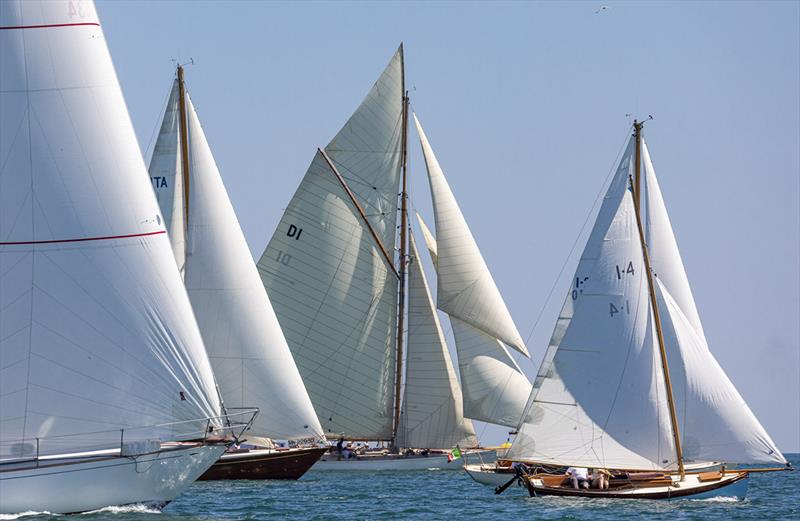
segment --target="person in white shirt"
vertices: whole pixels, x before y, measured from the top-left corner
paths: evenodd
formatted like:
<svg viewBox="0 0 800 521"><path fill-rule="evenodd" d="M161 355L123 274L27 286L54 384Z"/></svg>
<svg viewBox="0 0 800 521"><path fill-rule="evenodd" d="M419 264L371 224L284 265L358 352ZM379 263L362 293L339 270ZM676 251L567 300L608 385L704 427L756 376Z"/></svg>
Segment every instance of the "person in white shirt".
<svg viewBox="0 0 800 521"><path fill-rule="evenodd" d="M577 489L581 488L588 489L590 484L589 480L588 469L584 467L569 467L566 471L566 476L573 489Z"/></svg>

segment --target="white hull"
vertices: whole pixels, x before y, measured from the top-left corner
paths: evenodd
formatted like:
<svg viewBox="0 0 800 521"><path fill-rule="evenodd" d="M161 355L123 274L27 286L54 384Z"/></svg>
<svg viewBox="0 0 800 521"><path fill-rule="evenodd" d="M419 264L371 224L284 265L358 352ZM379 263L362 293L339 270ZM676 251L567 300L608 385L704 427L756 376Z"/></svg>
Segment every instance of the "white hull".
<svg viewBox="0 0 800 521"><path fill-rule="evenodd" d="M500 486L506 483L516 475L512 472L498 472L495 465L471 464L464 465L464 469L471 478L477 482L483 485L494 487Z"/></svg>
<svg viewBox="0 0 800 521"><path fill-rule="evenodd" d="M3 470L0 474L0 513L8 514L28 511L58 513L73 513L90 511L110 506L141 504L161 508L178 496L219 458L226 449L224 444L177 448L134 457L112 457L79 461L50 459L40 462L40 468L13 470Z"/></svg>
<svg viewBox="0 0 800 521"><path fill-rule="evenodd" d="M492 450L481 450L477 451L463 451L465 456L451 462L447 462L447 454L434 454L427 456L367 456L355 458L338 460L336 455L327 454L314 465L311 470L328 471L412 471L435 470L459 470L463 468L465 459L479 454L484 459L495 459L496 453Z"/></svg>

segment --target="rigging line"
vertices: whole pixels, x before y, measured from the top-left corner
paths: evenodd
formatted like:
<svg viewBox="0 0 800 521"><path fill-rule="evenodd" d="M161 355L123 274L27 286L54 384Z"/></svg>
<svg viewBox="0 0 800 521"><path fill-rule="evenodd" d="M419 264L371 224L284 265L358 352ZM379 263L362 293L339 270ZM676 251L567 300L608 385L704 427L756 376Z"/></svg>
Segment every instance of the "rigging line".
<svg viewBox="0 0 800 521"><path fill-rule="evenodd" d="M628 143L628 139L625 139L595 199L593 204L588 212L579 232L563 264L533 325L530 330L525 342L526 346L529 342L550 302L554 292L559 283L568 264L591 218L594 213L595 208L605 192L609 180L613 174L622 154ZM625 136L629 136L629 129L626 128Z"/></svg>

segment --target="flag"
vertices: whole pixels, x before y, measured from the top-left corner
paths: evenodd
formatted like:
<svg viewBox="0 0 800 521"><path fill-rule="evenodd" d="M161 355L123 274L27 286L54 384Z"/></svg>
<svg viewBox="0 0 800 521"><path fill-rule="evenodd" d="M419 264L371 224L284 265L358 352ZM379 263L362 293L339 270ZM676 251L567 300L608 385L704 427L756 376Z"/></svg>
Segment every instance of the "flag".
<svg viewBox="0 0 800 521"><path fill-rule="evenodd" d="M448 455L448 463L461 458L462 456L461 452L458 446L456 446Z"/></svg>

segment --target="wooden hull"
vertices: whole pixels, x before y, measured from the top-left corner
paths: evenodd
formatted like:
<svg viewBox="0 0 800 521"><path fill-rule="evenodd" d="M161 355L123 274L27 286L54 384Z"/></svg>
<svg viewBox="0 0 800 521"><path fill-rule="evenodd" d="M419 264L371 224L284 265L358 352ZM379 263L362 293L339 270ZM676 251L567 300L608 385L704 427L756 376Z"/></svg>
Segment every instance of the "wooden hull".
<svg viewBox="0 0 800 521"><path fill-rule="evenodd" d="M716 497L731 497L742 499L746 496L749 477L747 471L732 471L713 479L704 479L704 475L717 473L709 473L687 474L685 482L679 482L677 476L652 481L628 482L621 483L613 479L610 490L578 489L553 483L557 476L541 478L536 475L525 476L525 481L531 497L544 496L626 499L706 499ZM666 485L663 481L671 482Z"/></svg>
<svg viewBox="0 0 800 521"><path fill-rule="evenodd" d="M251 480L278 479L296 480L306 473L328 449L316 448L296 448L285 450L257 449L244 452L227 452L207 471L198 480L220 480L247 479Z"/></svg>

